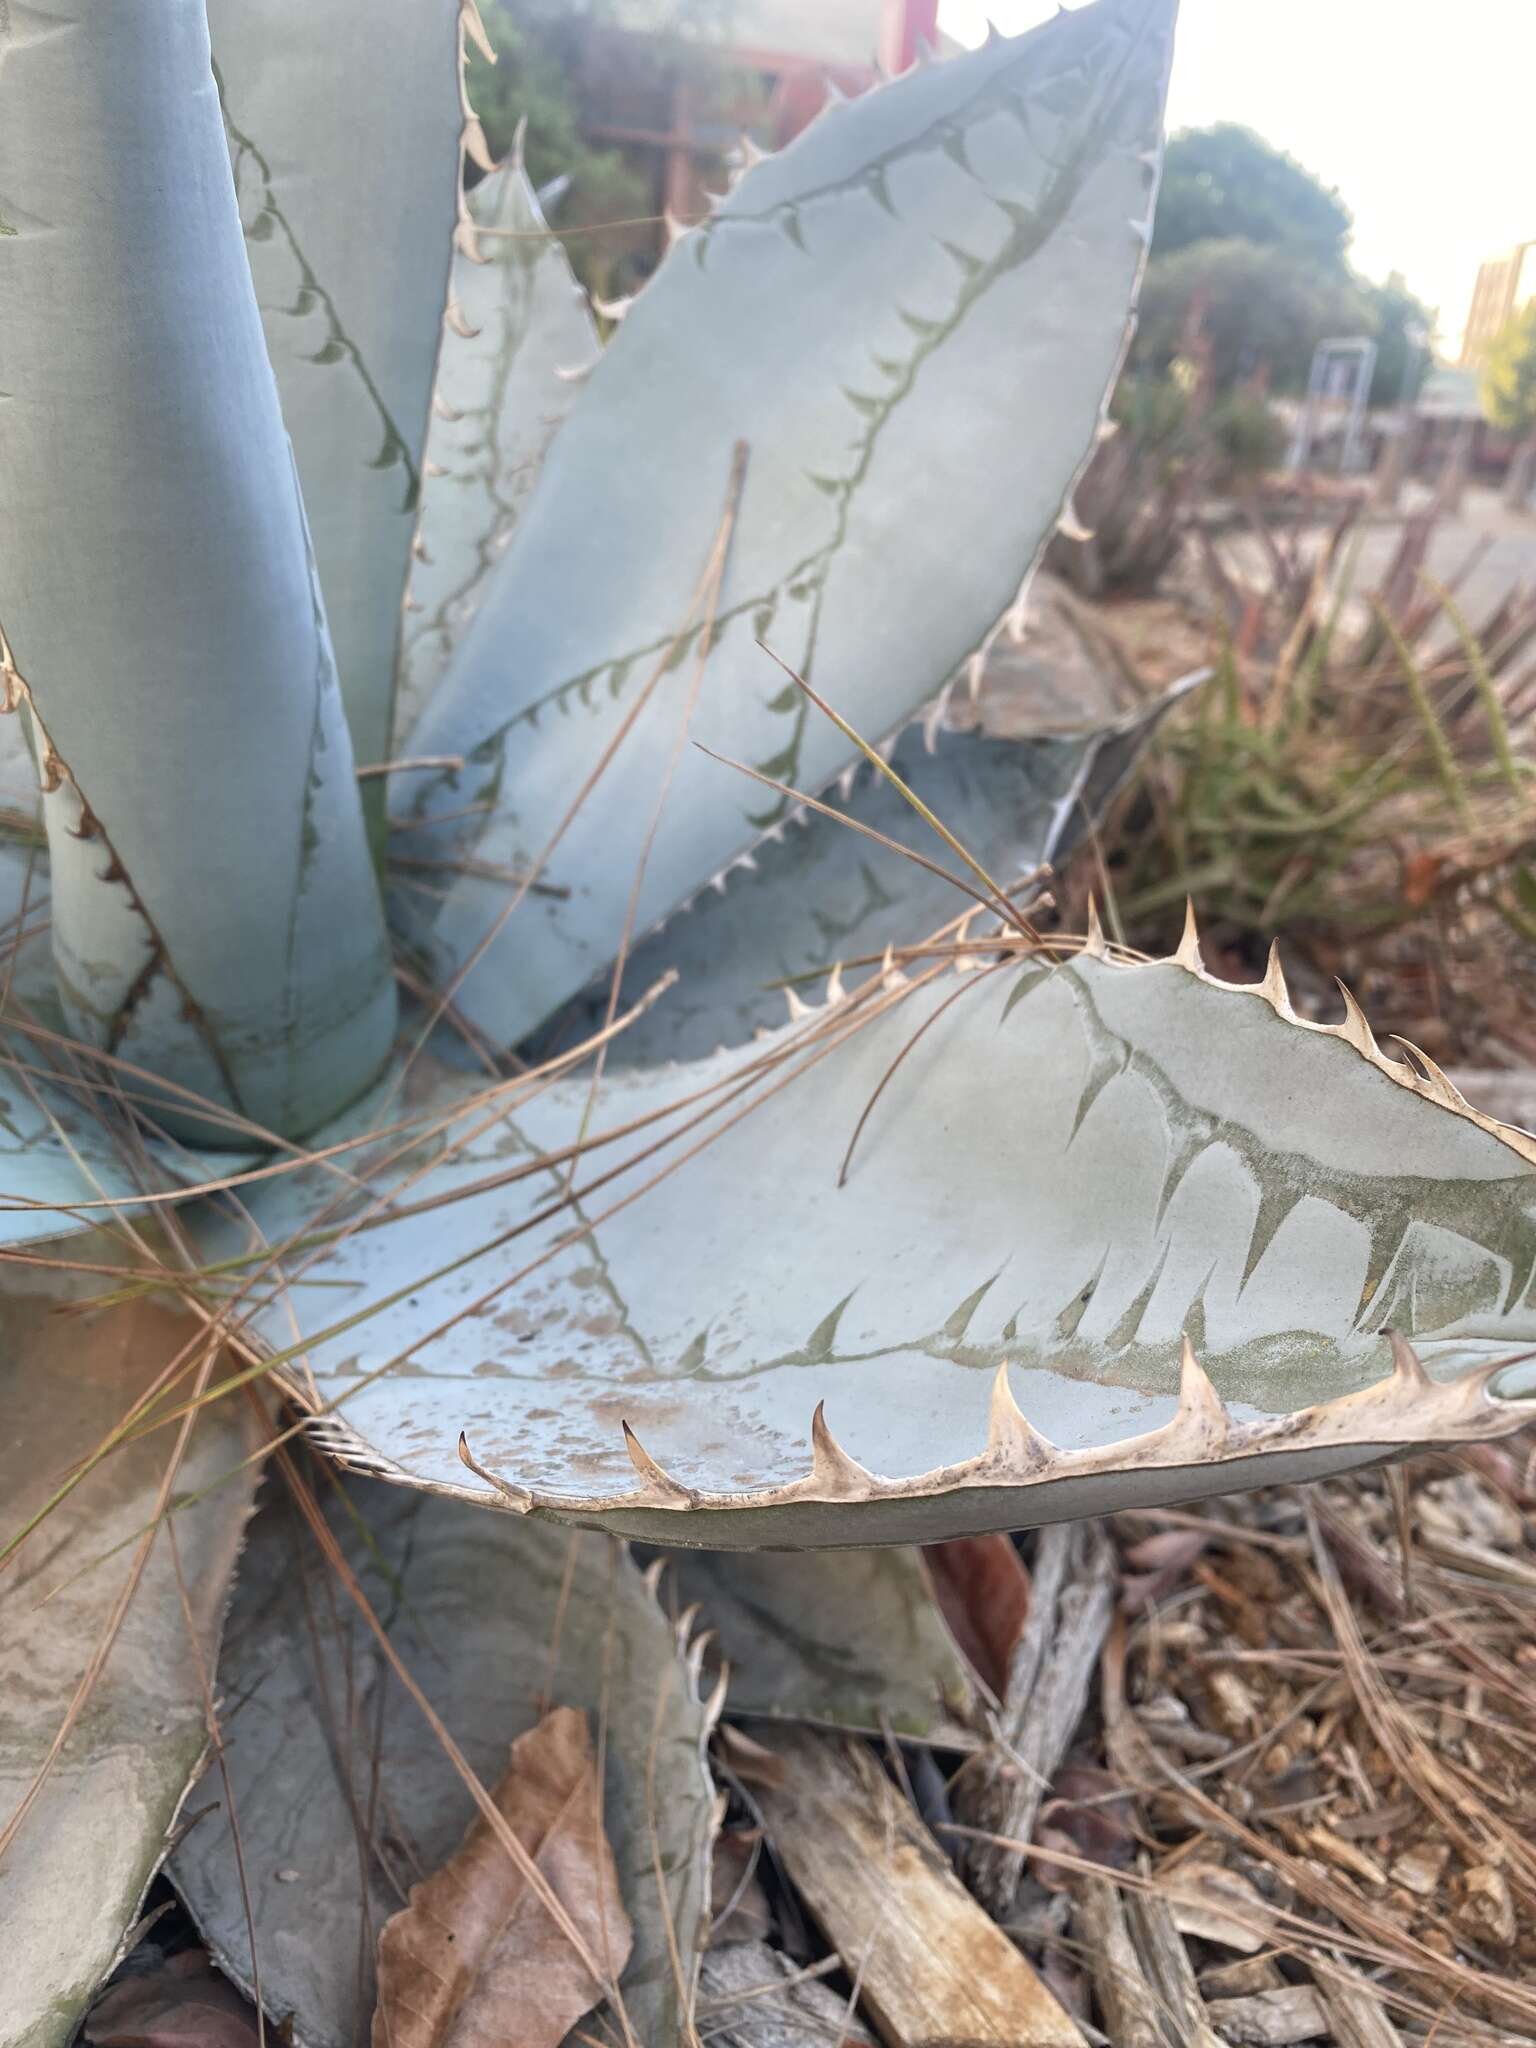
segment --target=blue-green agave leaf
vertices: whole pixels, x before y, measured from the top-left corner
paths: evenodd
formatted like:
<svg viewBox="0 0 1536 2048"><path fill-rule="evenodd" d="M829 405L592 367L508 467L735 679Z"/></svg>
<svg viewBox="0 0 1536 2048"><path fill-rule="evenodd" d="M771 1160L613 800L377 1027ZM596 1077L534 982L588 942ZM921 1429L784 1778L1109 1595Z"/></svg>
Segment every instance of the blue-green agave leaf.
<svg viewBox="0 0 1536 2048"><path fill-rule="evenodd" d="M491 569L504 553L538 477L546 450L597 356L598 342L591 315L557 237L551 235L517 152L469 195L474 243L455 252L451 293L457 316L444 333L423 468L421 509L402 646L397 725L407 730L425 706L453 647L479 606Z"/></svg>
<svg viewBox="0 0 1536 2048"><path fill-rule="evenodd" d="M409 750L468 757L464 771L410 777L401 805L460 815L421 849L478 856L430 912L419 897L406 907L442 981L484 944L508 899L489 874L524 868L540 854L654 674L660 684L551 858L547 879L569 895L525 904L491 942L458 995L465 1012L497 1042L517 1040L610 959L692 686L705 606L698 589L726 508L735 447L746 444L745 476L692 729L695 737L801 788L822 788L853 755L848 742L806 702L756 643L761 637L872 738L888 736L937 693L1008 611L1094 441L1123 350L1150 227L1175 0L1099 0L1036 31L907 76L827 112L786 150L749 168L705 222L679 239L610 342L549 454L538 488ZM726 865L781 815L774 800L684 748L637 902L642 933Z"/></svg>
<svg viewBox="0 0 1536 2048"><path fill-rule="evenodd" d="M460 154L466 144L488 162L461 92L461 37L467 0L208 0L208 14L241 215L267 343L298 464L353 742L359 763L379 763L390 756L402 599L419 504L424 447L460 203Z"/></svg>
<svg viewBox="0 0 1536 2048"><path fill-rule="evenodd" d="M271 1242L292 1241L293 1284L256 1325L270 1351L290 1360L297 1329L334 1447L389 1477L502 1505L602 1523L670 1545L862 1545L948 1536L1336 1471L1409 1444L1499 1433L1528 1412L1489 1385L1536 1332L1536 1141L1469 1110L1432 1067L1419 1076L1380 1054L1357 1008L1337 1027L1297 1019L1280 976L1234 988L1204 975L1193 939L1164 963L1117 964L1095 931L1082 958L870 988L740 1050L686 1066L613 1075L590 1108L587 1082L509 1081L491 1102L454 1076L424 1100L459 1121L374 1176L372 1209L338 1242L330 1186L252 1189L251 1210ZM874 1105L840 1184L855 1124Z"/></svg>
<svg viewBox="0 0 1536 2048"><path fill-rule="evenodd" d="M314 1126L364 1088L387 1056L394 1026L393 980L323 607L241 237L201 0L127 0L107 8L38 0L0 15L0 193L15 231L0 236L6 359L0 425L0 711L33 724L50 852L52 945L60 995L73 1034L286 1134Z"/></svg>
<svg viewBox="0 0 1536 2048"><path fill-rule="evenodd" d="M603 1819L636 1938L620 1987L636 2042L679 2041L708 1913L714 1796L703 1752L718 1700L700 1697L701 1644L676 1631L633 1562L604 1538L486 1516L463 1505L354 1481L321 1496L334 1535L395 1647L485 1785L505 1773L508 1746L554 1704L586 1710L604 1761ZM264 1992L273 2020L292 2015L297 2048L348 2048L366 2032L373 2009L373 1940L359 1945L359 1926L380 1929L412 1883L456 1850L475 1809L438 1740L401 1688L288 1505L278 1498L254 1520L220 1660L220 1688L241 1707L228 1754ZM250 1944L232 1832L222 1809L187 1836L170 1871L221 1968L252 1991ZM360 1856L355 1815L376 1811L389 1817ZM596 2034L618 2040L623 2030L605 2008ZM345 1727L333 1718L343 1700L351 1705ZM676 1938L680 1988L668 1929Z"/></svg>

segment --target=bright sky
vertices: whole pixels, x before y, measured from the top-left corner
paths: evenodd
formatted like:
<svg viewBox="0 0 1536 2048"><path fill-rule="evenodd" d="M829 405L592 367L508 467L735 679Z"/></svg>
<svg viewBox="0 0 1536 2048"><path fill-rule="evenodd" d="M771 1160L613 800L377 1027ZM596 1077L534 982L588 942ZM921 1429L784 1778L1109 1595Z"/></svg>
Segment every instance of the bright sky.
<svg viewBox="0 0 1536 2048"><path fill-rule="evenodd" d="M1225 119L1248 125L1338 189L1356 221L1353 261L1369 277L1400 269L1418 295L1440 310L1440 341L1453 357L1480 261L1536 234L1536 0L1457 0L1453 7L1422 0L1183 0L1169 104L1170 126L1202 126ZM1054 13L1054 0L940 0L940 26L967 43L981 40L989 13L1004 32L1030 26Z"/></svg>

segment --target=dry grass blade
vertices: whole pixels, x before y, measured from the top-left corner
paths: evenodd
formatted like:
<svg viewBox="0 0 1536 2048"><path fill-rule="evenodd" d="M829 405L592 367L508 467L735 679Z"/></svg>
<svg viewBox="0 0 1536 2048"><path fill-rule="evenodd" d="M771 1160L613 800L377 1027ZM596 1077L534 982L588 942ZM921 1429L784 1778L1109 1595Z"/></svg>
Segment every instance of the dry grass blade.
<svg viewBox="0 0 1536 2048"><path fill-rule="evenodd" d="M603 1991L482 1818L473 1822L458 1852L432 1875L411 1888L409 1905L386 1924L379 1939L378 2005L371 2030L375 2048L494 2048L514 2039L521 2048L558 2048L571 2026L599 2001ZM584 1714L557 1707L513 1744L507 1772L491 1796L507 1827L514 1832L592 1949L603 1957L605 1981L615 1981L626 1963L632 1941L612 1855L600 1825L598 1776Z"/></svg>
<svg viewBox="0 0 1536 2048"><path fill-rule="evenodd" d="M879 750L864 739L803 677L765 646L765 650L806 696L852 743L974 875L988 893L989 900L995 905L1009 903L1007 894L986 870L887 762ZM1034 929L1014 913L1012 919L1029 938L1039 938Z"/></svg>

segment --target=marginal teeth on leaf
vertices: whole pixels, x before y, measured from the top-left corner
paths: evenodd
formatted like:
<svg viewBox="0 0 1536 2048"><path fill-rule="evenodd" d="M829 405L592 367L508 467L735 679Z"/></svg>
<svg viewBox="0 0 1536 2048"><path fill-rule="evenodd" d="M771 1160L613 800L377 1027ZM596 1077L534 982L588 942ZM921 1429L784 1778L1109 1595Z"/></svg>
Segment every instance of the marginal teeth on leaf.
<svg viewBox="0 0 1536 2048"><path fill-rule="evenodd" d="M1406 1336L1400 1330L1390 1329L1386 1332L1392 1355L1392 1379L1400 1385L1416 1392L1429 1391L1434 1384Z"/></svg>
<svg viewBox="0 0 1536 2048"><path fill-rule="evenodd" d="M666 239L666 244L668 251L691 231L690 227L667 209L663 215L663 221Z"/></svg>
<svg viewBox="0 0 1536 2048"><path fill-rule="evenodd" d="M1036 1472L1053 1461L1058 1454L1055 1447L1037 1431L1023 1414L1012 1391L1008 1364L1005 1360L997 1369L990 1398L987 1449L992 1458L1011 1473L1023 1474Z"/></svg>
<svg viewBox="0 0 1536 2048"><path fill-rule="evenodd" d="M432 401L432 410L435 416L451 423L455 423L463 417L462 412L451 406L442 396L440 392L435 392Z"/></svg>
<svg viewBox="0 0 1536 2048"><path fill-rule="evenodd" d="M1107 945L1100 921L1094 896L1090 892L1087 905L1087 929L1083 951L1086 956L1101 959L1107 957Z"/></svg>
<svg viewBox="0 0 1536 2048"><path fill-rule="evenodd" d="M841 962L836 962L833 967L827 981L826 1000L828 1004L837 1004L845 999L845 992L841 976Z"/></svg>
<svg viewBox="0 0 1536 2048"><path fill-rule="evenodd" d="M646 1452L626 1419L620 1419L626 1451L636 1470L646 1482L648 1491L667 1502L690 1506L697 1505L697 1494L673 1478Z"/></svg>
<svg viewBox="0 0 1536 2048"><path fill-rule="evenodd" d="M590 375L595 366L594 362L583 365L569 366L555 366L554 374L560 381L573 384L584 382Z"/></svg>
<svg viewBox="0 0 1536 2048"><path fill-rule="evenodd" d="M616 323L621 321L635 302L636 294L630 294L617 299L605 299L594 291L590 297L590 302L594 310L603 318Z"/></svg>
<svg viewBox="0 0 1536 2048"><path fill-rule="evenodd" d="M1174 956L1177 963L1198 974L1204 972L1204 965L1201 955L1197 923L1192 899L1187 899L1185 924L1179 945Z"/></svg>
<svg viewBox="0 0 1536 2048"><path fill-rule="evenodd" d="M836 1442L825 1419L824 1402L817 1402L811 1423L812 1479L822 1490L860 1498L867 1497L871 1490L871 1475L862 1467Z"/></svg>
<svg viewBox="0 0 1536 2048"><path fill-rule="evenodd" d="M856 761L849 764L838 777L836 785L839 799L846 803L851 796L857 774L859 763Z"/></svg>
<svg viewBox="0 0 1536 2048"><path fill-rule="evenodd" d="M484 172L491 173L496 167L496 161L491 151L481 123L478 119L472 117L464 122L461 132L461 144L466 155Z"/></svg>
<svg viewBox="0 0 1536 2048"><path fill-rule="evenodd" d="M760 147L748 133L742 132L737 145L737 153L744 169L749 169L766 158L769 153Z"/></svg>
<svg viewBox="0 0 1536 2048"><path fill-rule="evenodd" d="M460 28L475 45L487 63L495 64L498 60L495 48L491 42L478 11L476 0L460 0Z"/></svg>
<svg viewBox="0 0 1536 2048"><path fill-rule="evenodd" d="M1376 1040L1363 1011L1352 993L1342 981L1337 981L1345 1008L1345 1021L1337 1030L1357 1051L1374 1060L1380 1057Z"/></svg>
<svg viewBox="0 0 1536 2048"><path fill-rule="evenodd" d="M1112 439L1119 431L1118 423L1107 416L1100 419L1095 432L1095 440L1097 444L1102 444Z"/></svg>
<svg viewBox="0 0 1536 2048"><path fill-rule="evenodd" d="M1224 1443L1230 1432L1230 1417L1187 1335L1181 1345L1178 1423L1184 1428L1199 1434L1200 1439L1214 1451Z"/></svg>
<svg viewBox="0 0 1536 2048"><path fill-rule="evenodd" d="M1399 1037L1396 1041L1403 1046L1423 1070L1427 1086L1436 1099L1449 1107L1464 1108L1469 1106L1465 1098L1435 1061L1409 1040Z"/></svg>
<svg viewBox="0 0 1536 2048"><path fill-rule="evenodd" d="M1076 542L1088 542L1094 538L1094 530L1083 524L1070 500L1064 505L1057 522L1057 529L1066 539Z"/></svg>
<svg viewBox="0 0 1536 2048"><path fill-rule="evenodd" d="M515 1486L480 1465L471 1454L465 1434L461 1431L458 1441L458 1456L465 1466L497 1491L513 1511L523 1515L529 1512L533 1504L533 1496L527 1489Z"/></svg>
<svg viewBox="0 0 1536 2048"><path fill-rule="evenodd" d="M806 1004L793 987L786 987L784 990L790 1023L797 1023L813 1015L811 1007Z"/></svg>
<svg viewBox="0 0 1536 2048"><path fill-rule="evenodd" d="M451 330L462 338L468 339L477 337L481 330L470 324L457 300L449 299L444 312L444 322Z"/></svg>
<svg viewBox="0 0 1536 2048"><path fill-rule="evenodd" d="M1145 246L1150 244L1152 229L1151 221L1146 218L1137 219L1132 217L1127 223L1139 241Z"/></svg>
<svg viewBox="0 0 1536 2048"><path fill-rule="evenodd" d="M1264 977L1259 986L1262 993L1279 1015L1290 1016L1293 1012L1288 987L1284 976L1277 939L1271 945Z"/></svg>

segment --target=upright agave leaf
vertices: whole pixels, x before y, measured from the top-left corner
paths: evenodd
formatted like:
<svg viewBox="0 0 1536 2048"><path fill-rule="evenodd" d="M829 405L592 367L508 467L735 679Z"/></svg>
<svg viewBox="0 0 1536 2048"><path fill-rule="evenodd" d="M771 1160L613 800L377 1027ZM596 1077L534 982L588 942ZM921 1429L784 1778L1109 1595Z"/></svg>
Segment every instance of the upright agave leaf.
<svg viewBox="0 0 1536 2048"><path fill-rule="evenodd" d="M485 1785L505 1770L508 1745L552 1703L586 1711L605 1760L603 1821L636 1939L620 1986L635 2041L678 2041L706 1911L714 1800L703 1751L718 1702L698 1696L701 1645L675 1633L634 1564L603 1539L508 1522L450 1503L357 1483L326 1498L329 1524L410 1672ZM368 2029L376 1936L411 1884L454 1852L474 1811L469 1795L418 1708L407 1698L296 1517L277 1499L255 1519L218 1674L224 1695L241 1703L228 1753L263 1990L274 2019L291 2015L298 2048L350 2048ZM252 1990L251 1949L232 1830L222 1811L191 1833L174 1858L171 1874L223 1969ZM608 2011L591 2030L602 2040L627 2038Z"/></svg>
<svg viewBox="0 0 1536 2048"><path fill-rule="evenodd" d="M335 1448L396 1480L612 1527L670 1545L865 1545L1011 1527L1343 1469L1408 1445L1499 1433L1526 1418L1510 1356L1536 1338L1536 1141L1470 1111L1431 1067L1424 1079L1382 1057L1356 1009L1340 1027L1298 1021L1277 972L1261 985L1231 988L1205 976L1193 945L1160 964L1116 965L1097 936L1083 959L867 990L742 1050L682 1068L615 1075L573 1170L567 1150L584 1132L587 1084L506 1083L499 1102L476 1100L444 1137L373 1177L361 1227L339 1240L296 1236L296 1285L258 1326L280 1358L306 1357ZM252 1213L271 1242L302 1233L332 1189L284 1183L252 1190ZM468 1096L457 1079L434 1098L445 1114Z"/></svg>
<svg viewBox="0 0 1536 2048"><path fill-rule="evenodd" d="M388 1052L394 1021L393 983L328 635L239 228L201 0L137 0L83 9L71 0L32 0L0 17L0 302L4 355L0 376L0 708L33 718L51 860L53 950L64 1010L76 1035L283 1132L310 1128L366 1086Z"/></svg>
<svg viewBox="0 0 1536 2048"><path fill-rule="evenodd" d="M239 1469L254 1447L251 1412L241 1397L216 1404L199 1418L174 1482L175 1513L158 1532L122 1628L59 1760L0 1856L0 2039L29 2048L63 2048L98 1983L110 1970L169 1842L179 1809L208 1746L202 1676L213 1668L227 1594L254 1485L254 1469ZM153 1523L176 1432L167 1428L120 1450L88 1478L11 1559L0 1583L0 1831L6 1831L37 1776L128 1579L137 1544ZM86 1314L36 1292L7 1298L0 1375L0 1542L14 1539L65 1474L113 1430L186 1334L170 1311L145 1303Z"/></svg>
<svg viewBox="0 0 1536 2048"><path fill-rule="evenodd" d="M483 139L468 119L461 90L461 23L473 19L473 0L209 0L208 12L241 214L266 337L298 463L354 747L361 762L380 762L390 755L402 599L420 492L423 455L459 205L461 147L467 143L487 165Z"/></svg>
<svg viewBox="0 0 1536 2048"><path fill-rule="evenodd" d="M397 725L408 727L420 715L457 640L481 601L490 571L506 548L539 474L545 452L597 356L598 342L586 301L524 171L519 151L478 185L468 199L474 241L455 253L451 291L456 317L444 334L423 471L422 499L402 651Z"/></svg>
<svg viewBox="0 0 1536 2048"><path fill-rule="evenodd" d="M1090 450L1119 361L1149 230L1175 0L1099 0L1035 32L922 71L828 112L781 154L750 167L703 225L682 236L605 351L547 459L539 487L410 751L468 755L467 770L413 778L401 801L459 816L437 836L436 855L467 847L478 857L450 887L429 932L443 977L486 947L460 994L461 1006L494 1040L516 1040L609 960L688 700L703 621L699 583L723 519L736 444L747 444L746 471L693 733L798 787L823 786L852 754L755 644L760 637L831 697L861 731L888 735L936 692L1007 611ZM684 750L637 902L642 932L777 821L779 805ZM500 930L506 891L486 876L538 858L656 673L664 678L553 854L547 873L567 898L525 905Z"/></svg>

